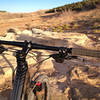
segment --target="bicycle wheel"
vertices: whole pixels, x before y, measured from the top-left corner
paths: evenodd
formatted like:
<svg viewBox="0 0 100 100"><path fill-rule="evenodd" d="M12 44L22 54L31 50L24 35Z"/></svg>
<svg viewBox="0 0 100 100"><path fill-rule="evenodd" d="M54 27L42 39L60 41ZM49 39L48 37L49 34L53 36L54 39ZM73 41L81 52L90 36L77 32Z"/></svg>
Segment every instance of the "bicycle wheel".
<svg viewBox="0 0 100 100"><path fill-rule="evenodd" d="M26 97L27 97L27 100L50 100L50 94L49 93L50 89L49 84L49 80L47 76L45 75L40 75L42 76L38 76L35 80L32 81L33 86L34 85L32 89L30 89L30 90Z"/></svg>

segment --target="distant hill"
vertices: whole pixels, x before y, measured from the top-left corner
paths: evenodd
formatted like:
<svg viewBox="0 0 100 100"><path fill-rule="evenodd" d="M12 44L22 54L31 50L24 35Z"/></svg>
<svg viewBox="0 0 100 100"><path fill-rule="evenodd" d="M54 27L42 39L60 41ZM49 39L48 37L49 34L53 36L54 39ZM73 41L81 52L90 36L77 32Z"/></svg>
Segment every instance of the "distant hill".
<svg viewBox="0 0 100 100"><path fill-rule="evenodd" d="M0 10L0 12L8 12L6 11Z"/></svg>
<svg viewBox="0 0 100 100"><path fill-rule="evenodd" d="M83 1L70 4L69 4L55 8L51 9L45 12L47 13L60 12L65 10L69 11L67 10L78 11L90 10L96 8L99 3L100 5L100 0L83 0Z"/></svg>

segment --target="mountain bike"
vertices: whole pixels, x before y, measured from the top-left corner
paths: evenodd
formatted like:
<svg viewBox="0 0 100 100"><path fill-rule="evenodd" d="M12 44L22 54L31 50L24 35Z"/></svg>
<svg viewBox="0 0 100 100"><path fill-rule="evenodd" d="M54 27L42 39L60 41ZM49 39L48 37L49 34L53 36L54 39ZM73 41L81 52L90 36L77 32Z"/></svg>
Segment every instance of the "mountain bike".
<svg viewBox="0 0 100 100"><path fill-rule="evenodd" d="M28 54L32 49L36 49L47 50L56 51L57 53L52 54L48 55L48 58L53 58L56 62L61 63L63 63L66 58L66 60L77 59L78 56L76 55L87 56L96 57L100 58L100 51L96 50L90 50L75 48L59 47L50 46L39 44L34 43L26 41L22 42L12 41L6 41L0 40L0 53L1 55L4 51L8 51L9 49L10 48L5 48L5 45L9 45L22 48L21 50L16 50L16 55L15 55L17 62L16 73L14 70L13 75L13 87L10 100L50 100L50 91L49 80L48 76L47 76L43 74L38 76L33 80L30 76L28 68L28 63L27 65L26 57Z"/></svg>

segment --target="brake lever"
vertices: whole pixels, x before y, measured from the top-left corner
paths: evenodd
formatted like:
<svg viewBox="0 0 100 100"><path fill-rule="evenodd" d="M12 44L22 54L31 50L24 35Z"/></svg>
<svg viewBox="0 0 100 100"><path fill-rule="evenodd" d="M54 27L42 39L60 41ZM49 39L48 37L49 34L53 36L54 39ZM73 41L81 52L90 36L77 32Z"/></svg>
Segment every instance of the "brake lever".
<svg viewBox="0 0 100 100"><path fill-rule="evenodd" d="M68 60L72 60L74 59L81 60L83 63L85 61L84 58L81 58L77 56L68 56L64 59Z"/></svg>
<svg viewBox="0 0 100 100"><path fill-rule="evenodd" d="M78 59L78 56L66 56L65 59L68 60L74 59Z"/></svg>
<svg viewBox="0 0 100 100"><path fill-rule="evenodd" d="M78 61L79 60L83 62L85 62L85 59L80 57L78 57Z"/></svg>

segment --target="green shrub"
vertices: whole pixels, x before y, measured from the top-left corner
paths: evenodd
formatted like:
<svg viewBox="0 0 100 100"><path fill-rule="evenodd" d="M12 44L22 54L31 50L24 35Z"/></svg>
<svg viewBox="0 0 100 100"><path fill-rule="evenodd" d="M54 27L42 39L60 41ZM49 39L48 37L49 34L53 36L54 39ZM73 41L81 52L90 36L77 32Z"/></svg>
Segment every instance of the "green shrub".
<svg viewBox="0 0 100 100"><path fill-rule="evenodd" d="M94 29L100 29L100 24L95 24L91 27Z"/></svg>
<svg viewBox="0 0 100 100"><path fill-rule="evenodd" d="M100 30L96 29L92 31L95 33L100 33Z"/></svg>
<svg viewBox="0 0 100 100"><path fill-rule="evenodd" d="M51 9L45 12L47 13L51 13L55 12L55 9L56 9L57 12L60 12L64 10L71 10L80 11L85 9L88 10L95 8L96 8L96 5L99 4L100 1L98 0L82 0L84 1L80 2L69 4L63 6Z"/></svg>
<svg viewBox="0 0 100 100"><path fill-rule="evenodd" d="M66 30L70 29L70 25L66 24L65 25L61 25L63 26L59 25L53 28L53 31L56 32L64 32Z"/></svg>
<svg viewBox="0 0 100 100"><path fill-rule="evenodd" d="M70 25L67 24L63 26L64 31L65 30L70 29Z"/></svg>

